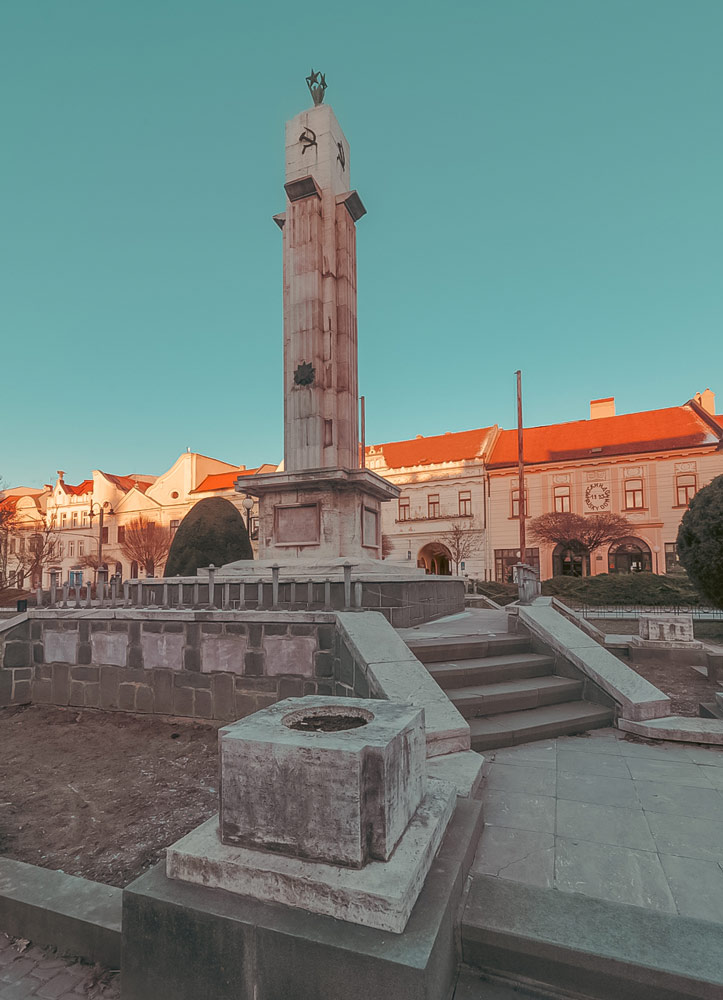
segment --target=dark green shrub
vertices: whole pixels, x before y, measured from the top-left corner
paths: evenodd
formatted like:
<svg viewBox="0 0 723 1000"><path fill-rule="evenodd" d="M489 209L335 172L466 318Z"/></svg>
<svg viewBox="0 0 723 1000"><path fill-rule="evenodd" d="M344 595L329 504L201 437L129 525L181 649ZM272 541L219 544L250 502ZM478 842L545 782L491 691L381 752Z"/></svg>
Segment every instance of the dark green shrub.
<svg viewBox="0 0 723 1000"><path fill-rule="evenodd" d="M672 577L643 572L626 574L601 574L591 577L557 576L542 582L542 594L549 596L556 596L566 602L591 605L607 605L695 606L701 603L700 597L686 576L679 574Z"/></svg>
<svg viewBox="0 0 723 1000"><path fill-rule="evenodd" d="M216 497L201 500L192 508L179 525L172 542L165 569L165 576L196 576L198 567L206 567L212 564L217 567L236 560L253 559L253 552L241 514L230 501Z"/></svg>
<svg viewBox="0 0 723 1000"><path fill-rule="evenodd" d="M680 561L697 590L714 606L723 608L723 476L718 476L708 486L704 487L693 497L680 525L677 541L677 550Z"/></svg>

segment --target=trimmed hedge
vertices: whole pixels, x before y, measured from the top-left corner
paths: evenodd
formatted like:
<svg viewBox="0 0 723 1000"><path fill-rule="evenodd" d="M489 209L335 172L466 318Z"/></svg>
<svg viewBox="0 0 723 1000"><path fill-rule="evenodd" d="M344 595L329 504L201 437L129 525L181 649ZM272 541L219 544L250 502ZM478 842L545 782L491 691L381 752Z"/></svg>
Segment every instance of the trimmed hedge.
<svg viewBox="0 0 723 1000"><path fill-rule="evenodd" d="M704 603L690 581L684 574L658 575L651 573L633 573L629 574L601 574L591 577L558 576L542 581L542 595L559 597L566 603L592 605L697 606ZM517 585L479 581L476 589L501 605L517 599Z"/></svg>
<svg viewBox="0 0 723 1000"><path fill-rule="evenodd" d="M194 576L199 567L207 567L211 564L217 567L236 560L253 559L253 552L241 514L229 500L217 497L201 500L192 508L179 525L172 542L164 573L165 577L176 576Z"/></svg>

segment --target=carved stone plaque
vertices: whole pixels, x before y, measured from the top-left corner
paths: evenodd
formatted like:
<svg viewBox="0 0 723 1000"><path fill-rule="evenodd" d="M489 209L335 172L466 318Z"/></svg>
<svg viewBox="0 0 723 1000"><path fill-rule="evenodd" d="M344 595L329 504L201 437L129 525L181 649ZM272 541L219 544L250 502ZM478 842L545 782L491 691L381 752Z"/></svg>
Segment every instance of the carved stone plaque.
<svg viewBox="0 0 723 1000"><path fill-rule="evenodd" d="M277 544L290 545L319 544L320 538L320 520L318 503L311 504L279 505L275 507L275 539Z"/></svg>
<svg viewBox="0 0 723 1000"><path fill-rule="evenodd" d="M368 547L378 547L379 543L378 534L378 511L365 505L362 509L362 545Z"/></svg>

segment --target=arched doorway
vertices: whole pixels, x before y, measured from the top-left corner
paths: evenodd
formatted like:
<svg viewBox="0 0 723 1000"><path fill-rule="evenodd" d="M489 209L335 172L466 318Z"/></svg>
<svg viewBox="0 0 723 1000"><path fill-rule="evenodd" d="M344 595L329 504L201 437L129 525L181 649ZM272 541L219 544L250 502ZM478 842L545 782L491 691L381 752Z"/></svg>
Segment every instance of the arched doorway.
<svg viewBox="0 0 723 1000"><path fill-rule="evenodd" d="M450 551L445 546L438 542L431 542L426 545L419 551L417 559L417 567L425 569L426 574L443 575L452 575L452 559Z"/></svg>
<svg viewBox="0 0 723 1000"><path fill-rule="evenodd" d="M553 576L570 576L581 577L590 575L590 557L588 553L582 553L574 552L559 543L553 551Z"/></svg>
<svg viewBox="0 0 723 1000"><path fill-rule="evenodd" d="M652 572L652 561L651 550L643 540L630 535L611 545L608 556L608 573Z"/></svg>

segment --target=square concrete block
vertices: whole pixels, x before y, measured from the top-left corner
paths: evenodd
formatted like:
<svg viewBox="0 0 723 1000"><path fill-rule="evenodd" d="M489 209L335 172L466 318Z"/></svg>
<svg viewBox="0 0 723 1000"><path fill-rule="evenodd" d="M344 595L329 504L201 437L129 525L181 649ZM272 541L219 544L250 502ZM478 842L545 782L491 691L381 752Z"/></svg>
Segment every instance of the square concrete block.
<svg viewBox="0 0 723 1000"><path fill-rule="evenodd" d="M225 844L271 850L293 856L358 868L373 860L388 860L426 792L424 715L421 709L384 701L309 697L285 700L220 730L221 781L220 812L221 839ZM343 725L342 718L359 721L363 724L337 731L316 730L315 726Z"/></svg>
<svg viewBox="0 0 723 1000"><path fill-rule="evenodd" d="M315 637L293 636L265 636L263 644L265 655L265 673L269 676L284 674L293 674L309 677L314 677L314 657L317 647Z"/></svg>
<svg viewBox="0 0 723 1000"><path fill-rule="evenodd" d="M78 632L62 632L51 630L46 630L44 648L45 646L44 658L47 663L60 662L76 664L77 660Z"/></svg>
<svg viewBox="0 0 723 1000"><path fill-rule="evenodd" d="M143 655L143 664L146 669L163 668L177 671L182 669L183 663L184 635L172 633L149 633L144 630L141 639L141 644Z"/></svg>
<svg viewBox="0 0 723 1000"><path fill-rule="evenodd" d="M201 671L205 673L221 672L239 674L244 674L244 660L247 649L247 636L237 635L217 636L207 635L202 638L201 649Z"/></svg>
<svg viewBox="0 0 723 1000"><path fill-rule="evenodd" d="M126 633L117 633L95 632L91 634L92 663L96 665L126 666L126 662L128 643L128 637Z"/></svg>

